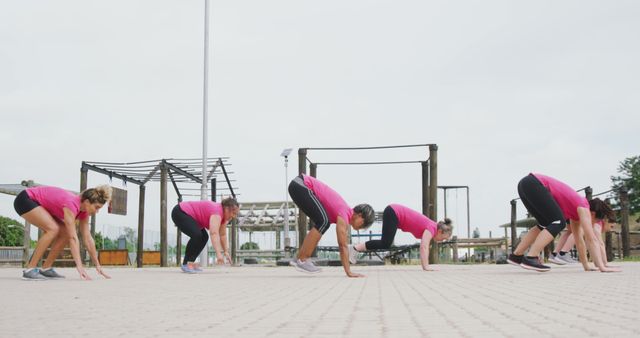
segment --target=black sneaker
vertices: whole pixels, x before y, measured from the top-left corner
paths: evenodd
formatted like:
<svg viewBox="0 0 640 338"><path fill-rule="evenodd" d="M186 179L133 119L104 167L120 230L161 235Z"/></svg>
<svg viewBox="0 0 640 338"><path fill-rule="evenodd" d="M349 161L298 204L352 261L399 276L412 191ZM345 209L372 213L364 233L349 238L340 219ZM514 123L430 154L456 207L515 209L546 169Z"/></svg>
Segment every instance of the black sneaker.
<svg viewBox="0 0 640 338"><path fill-rule="evenodd" d="M512 254L509 255L507 261L508 263L516 266L520 266L524 256L522 255L516 255L512 253Z"/></svg>
<svg viewBox="0 0 640 338"><path fill-rule="evenodd" d="M550 270L550 267L544 265L539 261L537 257L523 257L520 266L526 269L530 270L534 270L540 272L545 272Z"/></svg>

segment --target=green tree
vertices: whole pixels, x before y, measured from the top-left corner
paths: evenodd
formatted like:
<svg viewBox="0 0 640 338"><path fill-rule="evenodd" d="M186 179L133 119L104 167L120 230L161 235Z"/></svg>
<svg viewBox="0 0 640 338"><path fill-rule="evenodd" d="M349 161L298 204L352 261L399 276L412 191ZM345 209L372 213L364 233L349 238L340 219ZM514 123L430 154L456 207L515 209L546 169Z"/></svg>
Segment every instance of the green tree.
<svg viewBox="0 0 640 338"><path fill-rule="evenodd" d="M611 177L613 185L612 188L617 191L621 188L624 187L628 190L630 211L632 215L640 212L640 156L634 156L625 159L621 162L618 168L618 172L620 175ZM616 200L616 204L620 202Z"/></svg>
<svg viewBox="0 0 640 338"><path fill-rule="evenodd" d="M240 250L260 250L259 246L257 243L253 242L245 242L245 243L241 245Z"/></svg>
<svg viewBox="0 0 640 338"><path fill-rule="evenodd" d="M19 221L6 217L0 216L0 246L23 246L24 226Z"/></svg>
<svg viewBox="0 0 640 338"><path fill-rule="evenodd" d="M106 250L117 249L117 241L115 241L108 237L104 237L101 232L96 232L94 236L95 245L97 250Z"/></svg>

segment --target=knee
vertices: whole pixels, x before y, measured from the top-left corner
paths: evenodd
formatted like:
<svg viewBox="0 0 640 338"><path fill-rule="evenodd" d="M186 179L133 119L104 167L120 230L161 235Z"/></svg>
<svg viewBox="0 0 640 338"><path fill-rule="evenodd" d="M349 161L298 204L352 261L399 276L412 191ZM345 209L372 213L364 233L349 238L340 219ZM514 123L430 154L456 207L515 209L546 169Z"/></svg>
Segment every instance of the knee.
<svg viewBox="0 0 640 338"><path fill-rule="evenodd" d="M198 238L201 242L206 244L209 238L209 236L206 230L204 229L202 229Z"/></svg>
<svg viewBox="0 0 640 338"><path fill-rule="evenodd" d="M566 222L562 220L558 220L560 221L555 221L546 227L546 230L554 237L556 237L566 226Z"/></svg>
<svg viewBox="0 0 640 338"><path fill-rule="evenodd" d="M56 225L52 225L43 230L45 230L46 233L56 236L56 237L64 233L61 230L60 226Z"/></svg>

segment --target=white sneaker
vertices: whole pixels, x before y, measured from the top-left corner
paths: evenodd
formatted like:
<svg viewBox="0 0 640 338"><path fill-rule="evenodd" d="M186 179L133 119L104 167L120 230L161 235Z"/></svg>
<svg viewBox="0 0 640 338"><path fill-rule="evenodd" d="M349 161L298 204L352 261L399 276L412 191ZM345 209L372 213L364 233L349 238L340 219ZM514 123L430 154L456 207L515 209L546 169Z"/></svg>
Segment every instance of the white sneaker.
<svg viewBox="0 0 640 338"><path fill-rule="evenodd" d="M559 265L565 265L568 263L561 259L559 255L552 255L548 260L553 263Z"/></svg>
<svg viewBox="0 0 640 338"><path fill-rule="evenodd" d="M565 262L569 264L573 264L578 263L580 262L572 258L570 254L566 254L564 255L558 255L559 259L564 261Z"/></svg>
<svg viewBox="0 0 640 338"><path fill-rule="evenodd" d="M307 273L317 273L321 271L321 269L317 267L312 263L310 259L308 259L304 261L299 260L301 259L291 260L290 265L294 266L298 271L299 271Z"/></svg>
<svg viewBox="0 0 640 338"><path fill-rule="evenodd" d="M359 252L356 250L354 245L350 245L348 246L349 256L349 260L351 264L356 264Z"/></svg>

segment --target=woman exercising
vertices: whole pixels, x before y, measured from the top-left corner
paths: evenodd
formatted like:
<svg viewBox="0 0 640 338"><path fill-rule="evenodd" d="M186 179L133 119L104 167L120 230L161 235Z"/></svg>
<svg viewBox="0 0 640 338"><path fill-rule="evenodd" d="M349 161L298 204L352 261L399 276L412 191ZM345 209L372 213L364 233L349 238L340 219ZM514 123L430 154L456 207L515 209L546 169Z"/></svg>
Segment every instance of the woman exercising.
<svg viewBox="0 0 640 338"><path fill-rule="evenodd" d="M543 248L553 240L555 236L566 227L566 219L570 220L571 231L574 235L580 259L585 271L592 271L597 270L590 266L587 260L585 240L582 233L584 231L591 256L598 269L602 272L613 272L621 270L606 267L602 257L598 241L593 230L590 208L587 199L579 195L568 185L554 178L540 174L529 174L518 183L518 192L520 197L529 213L535 217L539 224L530 230L517 247L515 251L508 256L508 263L518 265L526 269L542 272L549 271L550 267L542 264L539 259L539 255ZM528 256L524 256L525 250L529 248Z"/></svg>
<svg viewBox="0 0 640 338"><path fill-rule="evenodd" d="M212 201L194 201L182 202L175 206L172 211L172 219L179 230L186 234L190 238L187 244L185 254L181 268L184 273L195 273L203 271L195 260L206 245L210 237L214 248L216 252L216 264L225 264L225 259L231 264L228 248L229 248L226 233L226 226L229 221L237 216L239 211L239 206L237 201L232 198L226 198L220 204Z"/></svg>
<svg viewBox="0 0 640 338"><path fill-rule="evenodd" d="M328 230L331 224L335 222L340 255L344 270L348 277L363 277L363 275L351 272L349 263L348 236L349 227L358 230L367 228L373 223L375 216L373 208L367 204L360 204L351 209L338 193L322 182L313 177L302 174L291 181L288 188L289 193L293 201L313 222L313 227L307 234L301 247L296 260L291 261L291 265L300 271L310 273L317 273L321 270L313 264L309 258L316 247L323 234Z"/></svg>
<svg viewBox="0 0 640 338"><path fill-rule="evenodd" d="M380 240L372 240L354 245L349 246L349 257L352 264L357 262L358 253L370 250L385 249L389 249L393 242L397 229L410 233L416 238L421 240L420 250L421 264L424 271L435 271L429 264L429 253L430 241L433 239L437 242L448 239L452 233L452 229L451 220L447 218L443 221L437 223L420 213L405 206L398 204L391 204L384 209L383 216L382 235Z"/></svg>
<svg viewBox="0 0 640 338"><path fill-rule="evenodd" d="M26 280L44 280L50 278L65 278L52 268L54 261L68 242L78 272L83 280L90 280L88 273L84 269L80 255L80 249L76 226L76 221L79 221L79 227L83 240L98 273L106 278L111 278L103 270L99 262L94 240L91 235L88 218L96 213L111 199L112 188L106 184L85 190L79 195L57 187L46 186L30 187L18 194L14 202L14 207L17 213L29 223L34 225L44 232L38 242L22 278ZM41 269L37 268L38 263L50 245L51 249Z"/></svg>

